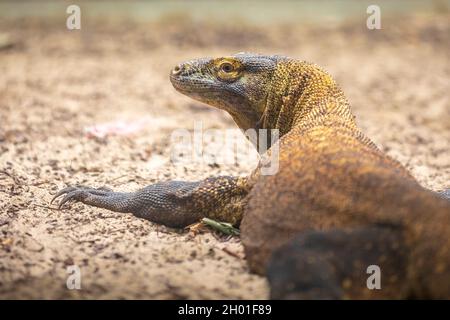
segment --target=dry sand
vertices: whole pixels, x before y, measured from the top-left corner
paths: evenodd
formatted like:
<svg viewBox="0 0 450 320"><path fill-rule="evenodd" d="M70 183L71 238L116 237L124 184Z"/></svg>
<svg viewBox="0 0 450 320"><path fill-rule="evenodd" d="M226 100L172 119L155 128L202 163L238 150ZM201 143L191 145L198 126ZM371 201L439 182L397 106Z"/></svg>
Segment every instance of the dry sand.
<svg viewBox="0 0 450 320"><path fill-rule="evenodd" d="M204 128L235 128L228 115L195 102L177 93L168 80L168 72L177 62L196 57L221 55L243 51L283 54L319 63L334 75L348 96L361 127L386 152L403 163L424 186L437 190L450 187L450 139L449 64L450 20L447 15L433 20L422 18L384 22L382 31L367 31L363 21L337 26L278 26L269 31L260 27L238 26L146 25L132 24L88 24L80 31L68 32L61 25L36 21L3 22L0 29L12 39L14 45L0 50L0 298L145 298L154 299L192 298L263 299L268 297L268 287L264 278L249 273L238 237L226 240L208 231L198 235L185 231L172 230L132 216L75 204L58 211L48 203L55 192L66 185L110 186L116 190L132 190L159 180L176 179L196 180L215 174L246 174L256 163L241 163L237 165L203 165L196 163L177 165L170 162L170 134L176 128L192 129L195 121L202 121ZM86 136L84 127L120 120L135 121L144 118L149 119L146 128L129 136L114 136L103 139L93 139ZM66 267L75 264L82 269L82 290L68 290Z"/></svg>

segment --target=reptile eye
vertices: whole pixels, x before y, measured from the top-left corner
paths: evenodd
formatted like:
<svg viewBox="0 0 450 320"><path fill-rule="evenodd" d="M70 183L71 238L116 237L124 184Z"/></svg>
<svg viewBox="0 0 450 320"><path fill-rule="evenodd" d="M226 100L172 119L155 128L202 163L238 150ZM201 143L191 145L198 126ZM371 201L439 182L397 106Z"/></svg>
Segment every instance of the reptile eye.
<svg viewBox="0 0 450 320"><path fill-rule="evenodd" d="M233 71L234 69L233 65L230 63L223 63L221 66L221 70L226 73L229 73Z"/></svg>

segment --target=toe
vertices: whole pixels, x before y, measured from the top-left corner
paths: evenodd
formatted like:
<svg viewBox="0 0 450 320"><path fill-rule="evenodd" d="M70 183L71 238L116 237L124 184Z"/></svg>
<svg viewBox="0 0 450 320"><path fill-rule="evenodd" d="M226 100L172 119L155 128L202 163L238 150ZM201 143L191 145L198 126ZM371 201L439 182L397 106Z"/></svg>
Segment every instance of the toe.
<svg viewBox="0 0 450 320"><path fill-rule="evenodd" d="M82 190L75 190L67 193L66 194L59 203L58 205L58 209L61 209L64 204L70 201L79 201L83 199L85 197L86 193Z"/></svg>
<svg viewBox="0 0 450 320"><path fill-rule="evenodd" d="M61 189L52 199L50 202L51 205L58 197L59 197L63 195L71 192L77 190L77 187L68 187Z"/></svg>

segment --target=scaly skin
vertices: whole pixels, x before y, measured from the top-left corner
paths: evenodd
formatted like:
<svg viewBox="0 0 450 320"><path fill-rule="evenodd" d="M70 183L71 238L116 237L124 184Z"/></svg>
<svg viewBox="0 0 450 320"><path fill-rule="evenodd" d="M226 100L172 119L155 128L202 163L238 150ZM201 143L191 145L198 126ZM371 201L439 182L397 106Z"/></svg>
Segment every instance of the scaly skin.
<svg viewBox="0 0 450 320"><path fill-rule="evenodd" d="M240 225L242 241L251 270L261 274L268 274L273 298L450 298L450 202L440 196L421 187L411 175L396 161L383 154L357 127L345 96L330 75L315 65L279 56L265 56L241 53L233 56L214 59L206 58L186 62L176 67L171 74L171 82L178 91L200 101L227 111L242 130L255 129L279 129L280 138L266 154L272 155L278 146L279 171L273 175L262 175L260 167L247 177L214 177L198 182L162 182L132 193L120 193L83 187L68 187L54 197L65 195L59 206L72 200L120 212L129 212L146 219L171 226L181 227L207 217ZM369 290L366 286L366 270L369 265L378 265L382 272L382 290ZM258 147L263 144L257 140L252 142Z"/></svg>

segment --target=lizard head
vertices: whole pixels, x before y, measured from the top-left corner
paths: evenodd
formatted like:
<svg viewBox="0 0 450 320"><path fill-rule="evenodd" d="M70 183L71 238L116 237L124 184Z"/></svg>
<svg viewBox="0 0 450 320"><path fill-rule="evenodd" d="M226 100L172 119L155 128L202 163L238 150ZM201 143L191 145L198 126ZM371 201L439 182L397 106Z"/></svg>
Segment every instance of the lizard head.
<svg viewBox="0 0 450 320"><path fill-rule="evenodd" d="M234 55L217 58L203 58L184 62L178 65L171 71L170 79L176 90L190 97L199 101L226 111L231 115L239 127L244 130L252 128L257 128L264 111L272 77L280 56L268 56L246 53L239 53Z"/></svg>

